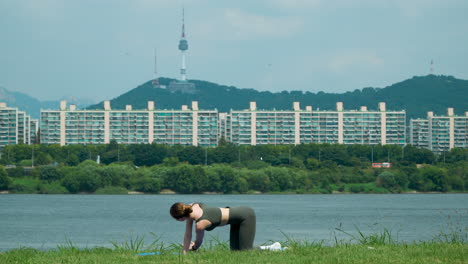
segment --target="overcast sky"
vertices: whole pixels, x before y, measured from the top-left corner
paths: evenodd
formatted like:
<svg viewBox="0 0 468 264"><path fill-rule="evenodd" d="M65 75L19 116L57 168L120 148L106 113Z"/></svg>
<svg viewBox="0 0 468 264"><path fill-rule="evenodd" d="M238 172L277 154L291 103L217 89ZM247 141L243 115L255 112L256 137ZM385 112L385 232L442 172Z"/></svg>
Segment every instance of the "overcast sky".
<svg viewBox="0 0 468 264"><path fill-rule="evenodd" d="M341 92L368 87L384 87L411 77L430 74L430 60L434 61L434 73L454 76L468 80L468 0L240 0L236 1L206 0L0 0L0 87L22 92L43 100L53 100L68 96L98 100L111 99L153 78L154 74L154 48L158 49L158 76L179 78L181 57L177 47L181 32L182 5L185 6L186 31L189 48L186 61L188 78L208 81L226 85L276 92L286 90Z"/></svg>

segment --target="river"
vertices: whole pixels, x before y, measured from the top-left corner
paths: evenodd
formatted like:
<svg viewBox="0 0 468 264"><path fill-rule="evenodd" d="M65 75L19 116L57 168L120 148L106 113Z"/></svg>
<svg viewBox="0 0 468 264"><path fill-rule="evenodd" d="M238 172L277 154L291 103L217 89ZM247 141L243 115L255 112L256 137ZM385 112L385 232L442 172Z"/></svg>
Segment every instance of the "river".
<svg viewBox="0 0 468 264"><path fill-rule="evenodd" d="M227 206L246 205L254 208L257 215L257 230L255 244L258 245L272 241L285 241L287 236L298 240L323 241L328 244L335 237L349 239L347 235L334 229L339 228L356 235L358 229L367 234L379 232L385 228L391 231L393 237L399 241L428 241L441 232L447 232L452 228L466 228L468 221L468 194L365 194L313 195L21 195L8 194L0 196L0 251L21 247L30 247L40 249L49 249L70 243L80 248L101 246L112 247L111 241L119 243L143 236L148 244L155 239L154 235L167 245L175 242L180 243L183 237L185 224L172 219L169 214L169 207L175 202L203 202L213 206ZM206 240L219 240L224 241L228 239L228 227L219 227L205 235Z"/></svg>

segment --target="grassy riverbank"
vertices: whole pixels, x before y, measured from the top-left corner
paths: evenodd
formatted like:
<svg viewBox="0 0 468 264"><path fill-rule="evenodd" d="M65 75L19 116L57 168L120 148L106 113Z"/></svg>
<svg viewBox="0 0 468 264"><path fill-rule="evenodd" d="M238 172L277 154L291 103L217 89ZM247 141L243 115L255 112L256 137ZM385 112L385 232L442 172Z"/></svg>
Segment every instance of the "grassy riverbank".
<svg viewBox="0 0 468 264"><path fill-rule="evenodd" d="M20 248L0 253L0 263L45 263L113 263L221 263L225 264L234 263L331 263L350 263L354 264L383 263L401 264L424 263L441 263L468 264L468 227L461 223L449 225L446 229L441 231L428 241L408 242L399 241L387 228L367 234L356 228L355 232L349 233L337 227L332 234L332 240L326 241L319 241L297 240L285 235L285 240L281 242L282 246L287 248L280 251L271 251L255 249L250 251L234 252L229 250L228 242L208 238L199 250L182 255L181 252L182 248L180 244L164 244L155 233L151 244L145 244L145 236L132 237L122 242L111 241L113 248L98 247L94 248L79 248L70 241L51 250L41 250L29 248ZM141 255L141 253L158 253L154 254Z"/></svg>
<svg viewBox="0 0 468 264"><path fill-rule="evenodd" d="M182 256L177 254L175 250L163 250L161 255L138 256L133 250L125 249L111 249L103 248L85 249L65 248L47 251L42 251L31 249L19 249L0 253L0 263L221 263L225 264L230 263L367 263L402 263L406 264L417 263L468 263L468 244L454 243L429 243L386 245L376 245L372 246L360 244L350 244L328 247L317 244L302 243L295 245L284 251L275 252L255 250L244 252L232 252L222 247L202 250Z"/></svg>

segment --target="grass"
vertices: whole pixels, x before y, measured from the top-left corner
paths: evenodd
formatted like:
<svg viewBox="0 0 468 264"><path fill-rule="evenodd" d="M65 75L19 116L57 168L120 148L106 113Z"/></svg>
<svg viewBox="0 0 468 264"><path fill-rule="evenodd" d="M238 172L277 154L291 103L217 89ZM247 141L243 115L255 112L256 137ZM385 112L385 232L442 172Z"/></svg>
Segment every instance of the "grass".
<svg viewBox="0 0 468 264"><path fill-rule="evenodd" d="M392 231L385 227L380 230L370 234L364 234L355 224L354 226L357 234L353 234L349 232L343 230L341 226L336 228L334 230L345 235L349 238L347 239L338 239L336 232L334 236L334 241L335 245L344 245L354 243L365 245L394 245L398 244L398 240L392 232Z"/></svg>
<svg viewBox="0 0 468 264"><path fill-rule="evenodd" d="M416 263L468 263L468 245L455 243L421 243L417 244L386 245L370 247L366 245L356 244L351 244L329 247L318 244L296 244L285 251L275 252L255 250L240 252L232 252L227 249L220 248L216 249L202 249L184 256L169 248L162 250L160 255L138 256L133 250L121 249L98 248L77 250L72 248L65 248L47 251L43 251L27 248L13 250L0 254L0 263L221 263L225 264L232 263L362 263L403 263L407 264Z"/></svg>
<svg viewBox="0 0 468 264"><path fill-rule="evenodd" d="M414 243L400 243L388 228L369 234L365 234L356 227L356 234L346 232L338 226L335 230L334 246L326 241L319 241L297 240L284 234L285 240L280 243L289 249L277 252L256 250L237 252L229 251L228 241L222 241L214 237L205 242L202 248L194 252L190 252L186 255L181 255L181 245L177 244L165 245L157 235L151 234L155 240L147 246L144 242L145 236L129 236L126 242L111 242L114 248L105 248L101 247L79 249L68 238L64 245L59 246L54 250L43 251L29 248L22 248L0 253L0 263L221 263L225 264L234 263L353 263L403 263L407 264L418 263L468 263L468 242L465 230L454 229L436 235L431 241ZM161 252L157 255L139 256L139 252ZM345 234L349 239L338 239L336 234ZM460 230L463 234L457 234Z"/></svg>

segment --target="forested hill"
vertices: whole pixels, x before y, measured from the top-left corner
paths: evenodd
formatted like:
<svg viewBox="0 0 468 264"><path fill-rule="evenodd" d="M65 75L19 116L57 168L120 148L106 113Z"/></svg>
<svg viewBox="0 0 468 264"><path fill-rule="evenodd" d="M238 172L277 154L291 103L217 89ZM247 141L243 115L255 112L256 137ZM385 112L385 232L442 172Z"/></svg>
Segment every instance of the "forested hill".
<svg viewBox="0 0 468 264"><path fill-rule="evenodd" d="M197 91L193 93L170 92L168 89L154 88L149 81L111 100L111 109L125 109L125 105L132 105L133 109L145 109L148 101L154 101L156 109L180 109L181 105L191 105L191 101L199 101L199 109L217 109L221 112L228 112L232 109L239 110L249 108L249 101L257 101L257 109L266 109L287 110L292 109L292 103L297 100L303 110L306 105L312 105L313 109L332 110L336 109L336 102L340 101L344 103L344 108L348 110L357 109L361 106L367 106L369 110L377 109L378 102L387 102L387 110L406 110L408 118L426 117L427 111L434 111L436 115L446 114L447 107L454 107L456 114L463 115L464 111L468 111L468 81L455 78L451 76L434 75L416 77L382 88L367 88L339 94L322 92L317 93L298 91L286 91L275 93L250 89L241 89L231 86L220 85L205 81L191 80L196 86ZM173 79L160 78L159 82L164 85L168 85ZM89 109L103 109L102 103L87 108Z"/></svg>

